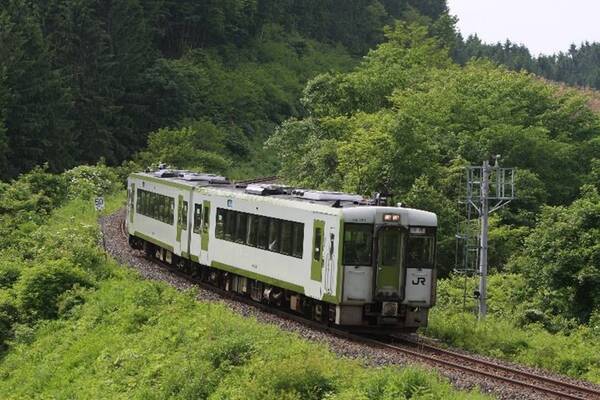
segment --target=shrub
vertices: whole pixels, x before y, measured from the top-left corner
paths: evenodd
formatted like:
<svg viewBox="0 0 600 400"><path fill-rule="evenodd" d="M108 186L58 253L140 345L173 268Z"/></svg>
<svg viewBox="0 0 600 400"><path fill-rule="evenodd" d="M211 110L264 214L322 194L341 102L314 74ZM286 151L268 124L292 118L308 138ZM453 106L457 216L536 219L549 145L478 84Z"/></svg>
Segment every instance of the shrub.
<svg viewBox="0 0 600 400"><path fill-rule="evenodd" d="M21 274L21 268L18 264L10 262L4 262L0 264L0 289L12 287L14 283L18 280Z"/></svg>
<svg viewBox="0 0 600 400"><path fill-rule="evenodd" d="M0 346L4 346L5 341L12 336L13 325L18 321L19 315L17 307L15 303L14 298L8 291L4 290L0 290Z"/></svg>
<svg viewBox="0 0 600 400"><path fill-rule="evenodd" d="M73 315L78 306L79 306L85 302L85 295L89 292L89 288L81 287L77 282L72 288L64 292L58 296L57 303L57 313L59 317L63 318L67 318Z"/></svg>
<svg viewBox="0 0 600 400"><path fill-rule="evenodd" d="M45 319L57 317L58 303L59 296L76 285L87 287L92 286L89 277L79 268L64 260L50 261L47 265L38 265L24 271L20 280L15 286L17 301L20 310L27 320Z"/></svg>
<svg viewBox="0 0 600 400"><path fill-rule="evenodd" d="M107 195L115 192L120 188L120 184L117 175L114 170L102 164L98 164L94 166L82 165L65 172L64 175L68 183L68 196L72 199L76 198L89 199L96 196Z"/></svg>

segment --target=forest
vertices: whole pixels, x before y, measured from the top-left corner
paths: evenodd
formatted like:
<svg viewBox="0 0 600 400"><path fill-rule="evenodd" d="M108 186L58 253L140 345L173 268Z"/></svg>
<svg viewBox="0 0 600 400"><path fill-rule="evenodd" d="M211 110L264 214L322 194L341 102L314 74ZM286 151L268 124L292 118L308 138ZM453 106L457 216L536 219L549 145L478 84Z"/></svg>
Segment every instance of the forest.
<svg viewBox="0 0 600 400"><path fill-rule="evenodd" d="M475 35L471 35L464 40L457 34L457 41L452 54L455 61L462 64L473 58L480 58L489 59L498 64L504 65L513 70L524 70L553 81L563 82L573 86L600 89L600 43L594 42L584 42L577 45L573 43L569 48L556 54L533 56L527 47L521 44L517 44L507 40L503 43L488 44L483 42Z"/></svg>
<svg viewBox="0 0 600 400"><path fill-rule="evenodd" d="M62 356L70 360L45 394L61 398L72 395L65 382L75 382L91 396L102 391L113 357L125 364L140 356L160 377L179 355L159 361L157 331L143 337L150 317L146 309L173 315L155 320L159 327L175 324L181 310L193 309L201 315L184 321L191 326L203 323L203 315L217 315L228 323L209 327L208 336L225 329L220 349L248 349L252 363L219 368L208 358L189 368L209 374L216 394L219 380L248 373L250 366L273 361L259 357L265 349L244 348L261 329L193 302L123 272L111 261L103 260L93 213L87 209L95 195L108 195L111 211L120 207L126 174L162 162L182 168L225 174L233 178L275 175L292 185L372 195L385 192L394 201L438 214L438 303L425 334L464 349L540 367L598 383L600 378L600 115L589 90L600 86L599 43L584 43L559 54L533 57L523 45L482 43L476 36L461 38L444 0L283 0L126 0L118 2L82 0L0 0L0 260L0 288L0 375L7 380L0 393L21 390L23 397L35 392ZM473 313L475 299L463 295L476 287L476 277L460 275L455 233L464 216L464 166L479 165L499 153L501 165L516 168L517 199L492 216L490 235L490 316L479 323ZM398 390L408 390L391 370L369 375L369 390L325 372L337 365L357 376L368 373L325 358L309 359L319 376L297 376L299 387L339 387L350 399L366 390L373 394L385 378ZM406 373L440 398L451 398L449 388L421 371ZM153 379L131 388L125 370L115 387L142 397L152 392ZM315 351L296 343L280 356L292 359ZM92 344L118 341L122 354L104 353ZM170 337L180 351L196 339L174 333ZM281 375L259 377L266 387L275 390ZM160 387L166 392L186 380L183 373ZM242 325L254 333L237 341L231 332ZM90 362L98 367L96 379L79 373ZM123 336L140 343L129 358ZM36 369L36 354L44 354L44 370ZM138 293L150 293L146 304L135 300ZM99 328L97 336L81 333L93 325ZM80 354L66 342L88 349ZM185 385L191 397L200 389ZM97 316L110 309L107 319Z"/></svg>
<svg viewBox="0 0 600 400"><path fill-rule="evenodd" d="M0 171L0 177L7 180L46 162L51 171L58 172L82 163L93 163L102 158L110 165L119 164L144 148L149 134L161 128L176 128L197 123L218 134L208 150L217 147L234 160L248 160L254 145L262 142L274 126L291 116L301 115L299 95L305 82L316 73L349 68L357 58L382 39L382 27L409 10L417 10L434 18L445 11L444 2L354 0L345 2L327 1L228 0L222 1L127 0L118 2L82 0L53 0L41 2L24 0L1 0L0 5ZM222 166L222 160L214 160L212 167Z"/></svg>

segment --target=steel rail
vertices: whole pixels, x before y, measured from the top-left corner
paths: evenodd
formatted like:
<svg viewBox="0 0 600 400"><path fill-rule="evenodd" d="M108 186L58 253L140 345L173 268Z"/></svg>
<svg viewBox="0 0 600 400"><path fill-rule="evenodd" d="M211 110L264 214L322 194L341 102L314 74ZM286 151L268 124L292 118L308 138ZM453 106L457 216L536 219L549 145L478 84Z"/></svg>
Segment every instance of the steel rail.
<svg viewBox="0 0 600 400"><path fill-rule="evenodd" d="M161 261L151 256L145 255L142 257L163 267L175 275L204 289L217 294L221 297L250 305L260 310L304 325L322 331L330 333L336 336L357 342L361 342L376 347L386 348L418 358L434 364L442 365L495 380L528 388L535 391L553 395L559 398L574 400L600 399L600 392L594 389L582 387L543 376L496 364L485 360L481 360L448 350L429 345L412 343L414 345L426 347L431 347L433 351L445 354L501 371L506 371L518 376L523 376L530 379L581 392L585 392L585 397L578 395L526 382L522 380L500 375L430 355L366 336L360 335L335 327L329 326L283 309L258 302L234 292L228 291L210 284L190 275L171 265ZM128 235L125 229L125 220L120 223L122 236L127 239ZM395 336L389 336L394 339L408 340ZM594 397L586 397L590 394Z"/></svg>
<svg viewBox="0 0 600 400"><path fill-rule="evenodd" d="M403 337L392 335L393 339L402 341L421 348L425 348L431 351L440 353L464 360L470 362L476 363L515 374L523 376L566 388L567 388L588 394L600 399L600 390L583 386L579 386L568 382L561 381L557 379L521 370L517 368L504 365L496 364L487 360L475 358L471 356L437 346L427 343L411 340Z"/></svg>

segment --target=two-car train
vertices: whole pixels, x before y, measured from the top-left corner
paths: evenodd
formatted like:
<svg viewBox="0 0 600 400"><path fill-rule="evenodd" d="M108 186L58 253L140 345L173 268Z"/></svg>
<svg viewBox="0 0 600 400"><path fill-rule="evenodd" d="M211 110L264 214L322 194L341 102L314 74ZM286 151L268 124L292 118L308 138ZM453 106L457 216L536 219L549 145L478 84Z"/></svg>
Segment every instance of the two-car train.
<svg viewBox="0 0 600 400"><path fill-rule="evenodd" d="M428 310L435 302L435 240L437 219L435 214L415 209L374 205L360 196L341 193L294 189L268 184L251 184L240 187L230 183L223 177L162 169L154 172L131 174L128 180L128 199L127 226L130 244L165 262L182 268L221 288L251 297L255 301L271 303L325 323L348 327L355 330L399 330L412 331L427 324Z"/></svg>

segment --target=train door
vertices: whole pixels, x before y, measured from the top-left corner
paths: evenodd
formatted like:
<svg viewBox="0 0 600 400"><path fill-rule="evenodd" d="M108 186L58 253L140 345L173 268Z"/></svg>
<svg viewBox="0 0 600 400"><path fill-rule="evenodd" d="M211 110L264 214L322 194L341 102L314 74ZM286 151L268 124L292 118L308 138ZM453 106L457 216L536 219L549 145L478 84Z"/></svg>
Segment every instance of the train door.
<svg viewBox="0 0 600 400"><path fill-rule="evenodd" d="M135 211L135 199L136 195L135 184L133 181L130 185L130 189L128 190L128 194L129 208L128 206L129 219L125 221L129 224L129 223L133 224L134 220Z"/></svg>
<svg viewBox="0 0 600 400"><path fill-rule="evenodd" d="M314 220L313 227L312 247L311 262L311 280L321 282L322 278L323 260L324 256L323 252L324 236L324 229L325 223L321 220Z"/></svg>
<svg viewBox="0 0 600 400"><path fill-rule="evenodd" d="M184 255L189 255L189 241L190 237L189 226L189 198L184 198L184 196L180 194L178 197L177 210L177 219L176 242L177 247L175 250L177 254Z"/></svg>
<svg viewBox="0 0 600 400"><path fill-rule="evenodd" d="M329 234L327 235L325 247L324 274L323 285L325 293L329 294L333 294L335 290L335 274L336 272L335 257L336 229L333 227L329 227Z"/></svg>
<svg viewBox="0 0 600 400"><path fill-rule="evenodd" d="M402 256L404 249L404 235L403 231L396 227L384 227L378 233L377 248L378 252L377 261L376 284L376 296L382 296L403 297L401 281L403 279L402 266Z"/></svg>
<svg viewBox="0 0 600 400"><path fill-rule="evenodd" d="M196 195L193 198L191 209L192 218L191 225L191 230L189 238L190 259L195 262L199 262L199 258L201 253L201 244L202 222L202 200L198 199Z"/></svg>
<svg viewBox="0 0 600 400"><path fill-rule="evenodd" d="M200 241L200 262L206 265L210 265L208 254L209 244L210 225L211 207L211 202L205 199L202 203L202 216L201 220Z"/></svg>

